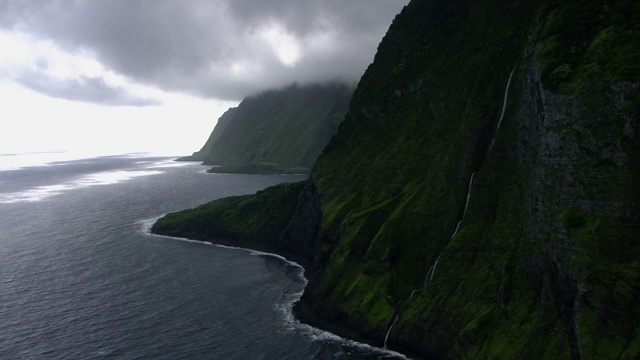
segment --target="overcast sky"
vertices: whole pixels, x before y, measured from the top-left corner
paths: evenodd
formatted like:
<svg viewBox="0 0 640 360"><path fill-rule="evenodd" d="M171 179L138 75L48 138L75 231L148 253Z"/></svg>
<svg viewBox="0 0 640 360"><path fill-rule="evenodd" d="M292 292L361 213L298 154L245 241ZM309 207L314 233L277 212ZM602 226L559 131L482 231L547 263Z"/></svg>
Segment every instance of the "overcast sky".
<svg viewBox="0 0 640 360"><path fill-rule="evenodd" d="M340 79L355 83L372 60L377 46L395 16L409 0L79 0L0 0L0 95L13 103L2 111L3 129L14 123L9 118L43 117L32 104L42 101L50 106L47 121L51 122L56 112L68 112L71 106L86 104L71 112L82 114L74 122L92 121L94 111L101 111L94 121L114 115L137 122L141 129L155 123L159 126L198 127L199 136L195 144L205 140L218 116L246 96L262 90L284 86L294 82L305 83ZM173 119L160 114L170 113Z"/></svg>

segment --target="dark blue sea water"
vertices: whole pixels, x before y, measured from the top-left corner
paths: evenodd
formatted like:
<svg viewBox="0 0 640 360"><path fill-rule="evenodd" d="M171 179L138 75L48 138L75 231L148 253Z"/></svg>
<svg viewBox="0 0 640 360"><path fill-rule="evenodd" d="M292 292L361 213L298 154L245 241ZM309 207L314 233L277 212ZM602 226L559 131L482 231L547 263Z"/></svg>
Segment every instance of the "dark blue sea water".
<svg viewBox="0 0 640 360"><path fill-rule="evenodd" d="M53 163L37 166L0 171L0 359L380 359L392 356L384 351L347 341L296 322L290 312L291 305L300 295L306 283L300 267L277 257L244 250L226 248L150 235L147 230L153 220L165 213L195 206L220 197L249 193L280 182L305 180L303 176L234 175L206 174L202 166L191 163L175 163L171 159L133 156L113 156Z"/></svg>

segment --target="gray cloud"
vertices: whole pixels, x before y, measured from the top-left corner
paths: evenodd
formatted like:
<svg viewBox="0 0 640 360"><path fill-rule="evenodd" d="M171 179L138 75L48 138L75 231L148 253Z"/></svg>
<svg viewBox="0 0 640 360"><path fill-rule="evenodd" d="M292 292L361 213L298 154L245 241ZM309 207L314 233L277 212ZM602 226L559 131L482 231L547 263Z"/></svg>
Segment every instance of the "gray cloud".
<svg viewBox="0 0 640 360"><path fill-rule="evenodd" d="M373 58L377 46L393 18L409 0L114 0L106 1L84 0L56 0L44 1L4 0L0 6L0 25L29 33L39 38L47 38L71 51L90 51L107 67L136 81L166 90L187 92L194 95L229 100L238 100L251 93L296 82L310 82L340 79L352 82L357 81ZM298 61L288 65L282 62L259 32L271 26L285 31L301 46ZM86 86L93 85L106 91L105 84L94 84L85 80ZM65 86L53 87L63 92ZM47 91L50 87L42 86L42 91Z"/></svg>
<svg viewBox="0 0 640 360"><path fill-rule="evenodd" d="M52 97L76 101L95 103L112 106L134 106L138 107L145 106L157 105L161 104L158 100L143 98L130 93L125 89L109 86L103 79L99 78L82 77L71 79L60 79L45 77L40 74L34 73L22 74L16 78L17 82L31 89Z"/></svg>

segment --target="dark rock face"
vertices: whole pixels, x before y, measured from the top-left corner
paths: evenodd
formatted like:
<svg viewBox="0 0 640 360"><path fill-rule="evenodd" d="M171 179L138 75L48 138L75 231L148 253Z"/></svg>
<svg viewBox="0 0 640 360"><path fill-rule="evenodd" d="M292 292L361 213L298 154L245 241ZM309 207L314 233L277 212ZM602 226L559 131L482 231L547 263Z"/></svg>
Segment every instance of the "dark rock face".
<svg viewBox="0 0 640 360"><path fill-rule="evenodd" d="M354 93L348 114L316 163L294 206L292 194L278 196L262 193L263 198L287 199L289 221L278 216L278 237L269 244L314 261L307 274L309 283L296 312L301 319L344 335L426 358L575 359L640 358L640 241L640 138L640 27L640 2L627 1L470 1L412 0L394 21Z"/></svg>
<svg viewBox="0 0 640 360"><path fill-rule="evenodd" d="M523 154L521 160L536 165L535 180L530 192L534 208L542 211L551 209L557 211L565 208L570 204L585 211L606 212L618 220L631 219L633 206L624 192L619 189L632 188L634 179L629 158L630 145L634 139L638 116L631 111L632 104L625 100L637 88L638 84L615 84L608 95L611 99L604 108L593 109L581 99L556 94L543 88L537 63L533 62L526 74L523 108L516 118L522 125L523 130L520 136L520 142L531 147L528 154ZM599 194L591 193L593 189L607 191ZM525 147L518 150L526 153Z"/></svg>
<svg viewBox="0 0 640 360"><path fill-rule="evenodd" d="M611 55L628 46L607 37L611 27L625 28L637 45L640 34L627 23L630 14L640 14L640 6L619 0L608 9L620 16L603 21L601 4L545 1L483 4L465 1L414 1L397 17L356 90L350 113L312 170L317 187L322 217L316 239L319 262L300 305L315 324L329 323L356 333L381 347L387 333L390 347L430 358L632 358L639 353L637 332L640 309L634 302L640 294L639 230L638 93L638 64L624 74L600 64L596 49L606 37ZM509 71L515 68L503 125L497 129Z"/></svg>
<svg viewBox="0 0 640 360"><path fill-rule="evenodd" d="M529 262L531 277L539 279L547 276L549 280L539 292L549 291L559 317L566 323L571 359L590 358L582 343L583 334L594 330L585 318L596 316L605 322L611 321L601 317L616 298L603 301L601 292L593 288L595 282L608 282L607 275L596 274L590 267L594 267L605 258L601 252L608 237L623 240L632 233L617 233L621 227L632 232L639 219L637 215L637 191L633 190L638 181L635 160L631 159L637 139L635 129L638 123L637 110L629 99L639 84L624 83L612 85L606 95L609 99L596 107L585 102L584 98L560 95L544 88L534 51L532 60L526 70L523 88L523 102L515 119L519 127L518 140L518 160L523 168L532 168L532 178L524 195L523 204L529 211L525 224L528 240L541 247L540 258ZM630 339L629 329L635 326L620 318L618 325L611 328L622 337ZM590 239L577 231L582 228L593 226L592 231L602 224L608 235L599 234ZM616 264L633 268L633 264L622 259L627 257L620 253L609 260L622 261ZM638 247L626 245L624 251L636 252ZM601 222L611 222L610 227Z"/></svg>
<svg viewBox="0 0 640 360"><path fill-rule="evenodd" d="M320 204L319 194L312 176L310 176L299 196L298 201L293 216L291 220L280 236L280 243L278 248L301 255L311 263L317 263L316 257L320 252L317 240L318 232L322 218L322 214Z"/></svg>

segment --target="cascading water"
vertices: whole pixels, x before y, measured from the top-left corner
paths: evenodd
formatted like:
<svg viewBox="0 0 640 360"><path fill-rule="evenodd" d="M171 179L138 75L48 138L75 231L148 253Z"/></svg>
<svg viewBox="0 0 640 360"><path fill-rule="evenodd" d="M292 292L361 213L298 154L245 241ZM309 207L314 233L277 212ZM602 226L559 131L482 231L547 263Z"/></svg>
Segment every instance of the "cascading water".
<svg viewBox="0 0 640 360"><path fill-rule="evenodd" d="M427 287L428 284L431 280L432 279L440 257L438 255L438 257L434 263L429 269L429 271L428 271L424 281L423 287Z"/></svg>
<svg viewBox="0 0 640 360"><path fill-rule="evenodd" d="M508 100L508 94L513 75L515 68L511 72L505 89L505 93L503 101L503 106L493 138L487 153L487 158L489 157L494 145L502 122L505 114ZM473 172L470 177L467 192L465 205L460 219L450 239L451 240L457 235L468 208L470 202L474 177L477 172ZM424 281L423 288L426 288L433 278L440 258L438 255L433 265L429 268ZM389 336L392 330L399 318L400 314L397 313L392 323L387 331L384 341L384 349L387 349L387 344ZM411 293L407 300L411 300L419 289L414 289Z"/></svg>
<svg viewBox="0 0 640 360"><path fill-rule="evenodd" d="M471 191L475 174L475 172L471 175L468 187L466 201L461 219L458 222L453 234L450 238L450 240L454 238L457 234L460 228L463 219L465 215L471 198ZM440 257L439 255L434 263L430 268L425 278L423 287L426 287L433 278Z"/></svg>
<svg viewBox="0 0 640 360"><path fill-rule="evenodd" d="M504 117L508 100L508 93L512 78L515 68L511 71L511 72L506 86L502 110L494 135L492 142L487 153L487 159L492 150L496 140L502 121Z"/></svg>
<svg viewBox="0 0 640 360"><path fill-rule="evenodd" d="M498 121L494 135L487 154L487 158L488 158L493 148L502 122L505 114L507 105L508 99L509 90L515 68L511 72L506 86L501 114ZM474 171L470 177L466 197L466 201L462 215L456 226L455 230L450 238L450 240L454 238L457 235L463 220L467 211L468 206L471 198L472 188L474 177L476 173ZM425 288L433 278L440 255L438 257L427 273L424 283Z"/></svg>
<svg viewBox="0 0 640 360"><path fill-rule="evenodd" d="M471 174L470 180L468 186L466 200L462 216L461 217L457 224L456 228L450 239L452 239L456 236L458 232L467 210L471 196L471 191L475 174L475 172Z"/></svg>
<svg viewBox="0 0 640 360"><path fill-rule="evenodd" d="M387 349L387 344L389 335L392 329L398 320L399 319L399 315L396 315L396 316L393 322L389 328L387 332L385 337L383 349Z"/></svg>
<svg viewBox="0 0 640 360"><path fill-rule="evenodd" d="M413 290L410 295L408 299L409 300L413 298L415 294L415 293L419 291L419 289L413 289Z"/></svg>

